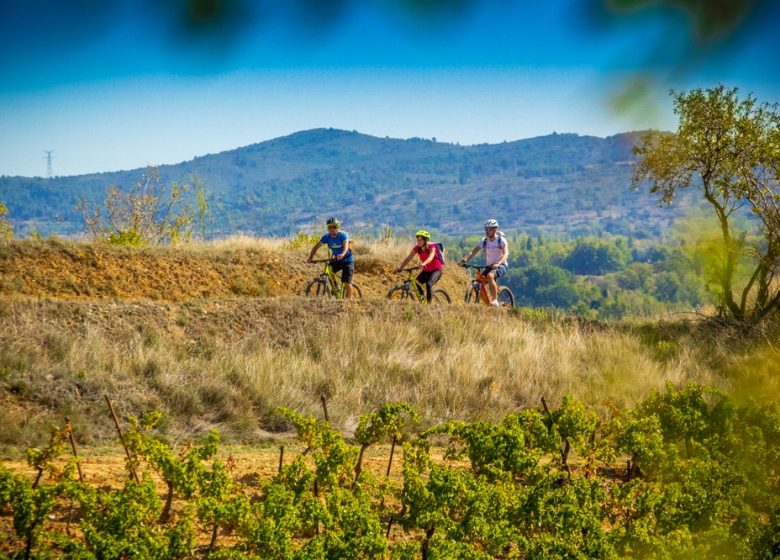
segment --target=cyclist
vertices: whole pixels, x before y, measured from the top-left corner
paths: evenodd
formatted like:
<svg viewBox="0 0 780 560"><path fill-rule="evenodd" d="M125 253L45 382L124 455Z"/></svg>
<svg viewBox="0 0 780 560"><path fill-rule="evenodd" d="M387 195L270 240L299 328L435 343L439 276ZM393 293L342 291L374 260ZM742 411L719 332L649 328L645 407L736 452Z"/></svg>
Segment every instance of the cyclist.
<svg viewBox="0 0 780 560"><path fill-rule="evenodd" d="M416 239L416 244L402 263L398 268L396 272L400 272L413 257L415 254L418 255L422 266L422 270L416 278L419 283L425 285L427 302L431 303L433 291L433 286L441 277L443 265L442 262L443 259L437 258L437 249L435 245L429 243L431 236L426 230L421 230L415 233Z"/></svg>
<svg viewBox="0 0 780 560"><path fill-rule="evenodd" d="M354 273L354 259L350 245L348 234L344 231L339 231L341 223L336 217L329 217L326 223L328 231L313 247L308 258L308 262L312 262L315 254L322 245L327 245L333 256L333 261L331 267L334 272L341 271L341 279L345 289L344 295L345 299L351 298L353 290L351 284Z"/></svg>
<svg viewBox="0 0 780 560"><path fill-rule="evenodd" d="M491 305L499 307L500 305L497 299L498 291L498 286L496 280L505 274L507 269L508 251L507 241L503 233L498 231L498 222L494 219L489 219L483 224L486 235L478 245L465 257L459 263L464 264L470 259L484 249L485 253L486 265L482 272L488 278L488 291Z"/></svg>

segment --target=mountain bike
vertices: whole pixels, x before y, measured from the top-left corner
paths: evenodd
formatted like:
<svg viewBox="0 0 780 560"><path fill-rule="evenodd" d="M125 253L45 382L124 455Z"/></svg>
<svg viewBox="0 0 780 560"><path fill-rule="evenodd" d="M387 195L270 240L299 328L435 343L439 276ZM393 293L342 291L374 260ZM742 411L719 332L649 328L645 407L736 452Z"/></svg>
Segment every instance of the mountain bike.
<svg viewBox="0 0 780 560"><path fill-rule="evenodd" d="M470 268L476 270L475 276L470 280L466 291L465 302L479 303L481 301L489 306L490 303L487 285L489 280L482 272L483 266L472 265L467 263L459 265L465 268ZM500 308L513 308L515 301L514 296L509 288L505 286L499 286L497 298Z"/></svg>
<svg viewBox="0 0 780 560"><path fill-rule="evenodd" d="M421 267L417 266L408 268L402 269L406 276L402 283L391 288L386 297L392 300L404 300L408 299L422 303L427 303L425 285L420 283L413 273ZM451 298L443 289L437 288L432 289L432 298L431 303L451 303Z"/></svg>
<svg viewBox="0 0 780 560"><path fill-rule="evenodd" d="M329 297L343 300L344 296L345 288L337 274L332 270L332 264L336 259L329 258L310 261L313 263L326 263L323 272L318 276L312 279L305 287L305 295L308 297ZM361 289L357 283L352 282L353 296L362 300L362 293Z"/></svg>

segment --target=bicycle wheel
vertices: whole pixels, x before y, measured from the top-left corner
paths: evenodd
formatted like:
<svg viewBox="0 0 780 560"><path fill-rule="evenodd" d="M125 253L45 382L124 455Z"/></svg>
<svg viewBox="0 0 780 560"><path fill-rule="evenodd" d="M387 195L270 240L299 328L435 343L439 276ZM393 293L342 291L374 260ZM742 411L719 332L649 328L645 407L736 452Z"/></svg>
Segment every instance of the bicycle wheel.
<svg viewBox="0 0 780 560"><path fill-rule="evenodd" d="M500 286L498 294L498 299L500 307L505 308L514 308L514 297L510 289L505 286Z"/></svg>
<svg viewBox="0 0 780 560"><path fill-rule="evenodd" d="M305 295L308 297L326 297L330 296L330 291L328 286L327 281L320 277L317 277L310 281L307 285L305 289Z"/></svg>
<svg viewBox="0 0 780 560"><path fill-rule="evenodd" d="M480 303L480 289L473 284L469 286L466 292L465 301L467 303Z"/></svg>
<svg viewBox="0 0 780 560"><path fill-rule="evenodd" d="M450 304L451 302L450 296L442 289L434 289L432 296L432 300L431 303L446 304Z"/></svg>
<svg viewBox="0 0 780 560"><path fill-rule="evenodd" d="M401 284L395 286L388 292L386 297L391 300L398 301L409 299L412 299L410 294L405 285Z"/></svg>
<svg viewBox="0 0 780 560"><path fill-rule="evenodd" d="M353 298L358 299L363 299L362 292L362 291L360 287L357 283L353 282L352 281L353 293Z"/></svg>

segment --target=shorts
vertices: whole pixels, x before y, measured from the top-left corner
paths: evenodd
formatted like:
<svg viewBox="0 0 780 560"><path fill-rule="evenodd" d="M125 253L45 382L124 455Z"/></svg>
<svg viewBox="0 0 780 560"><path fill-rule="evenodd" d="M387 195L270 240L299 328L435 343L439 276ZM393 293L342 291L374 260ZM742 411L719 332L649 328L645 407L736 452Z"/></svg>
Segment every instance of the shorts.
<svg viewBox="0 0 780 560"><path fill-rule="evenodd" d="M482 271L482 275L487 276L490 272L494 273L496 279L500 278L506 274L507 268L506 264L500 264L497 269L492 269L489 267L485 267Z"/></svg>
<svg viewBox="0 0 780 560"><path fill-rule="evenodd" d="M351 284L354 273L354 261L349 262L345 262L342 260L332 260L331 263L331 267L334 273L341 271L341 280L343 284Z"/></svg>

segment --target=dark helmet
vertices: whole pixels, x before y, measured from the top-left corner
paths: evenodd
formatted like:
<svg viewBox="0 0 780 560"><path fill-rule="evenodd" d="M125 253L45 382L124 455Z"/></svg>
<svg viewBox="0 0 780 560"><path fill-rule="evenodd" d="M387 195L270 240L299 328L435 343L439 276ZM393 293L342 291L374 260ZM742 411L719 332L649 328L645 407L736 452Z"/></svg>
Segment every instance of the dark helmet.
<svg viewBox="0 0 780 560"><path fill-rule="evenodd" d="M326 225L331 226L331 225L340 226L341 223L340 220L335 217L331 217L327 219Z"/></svg>

